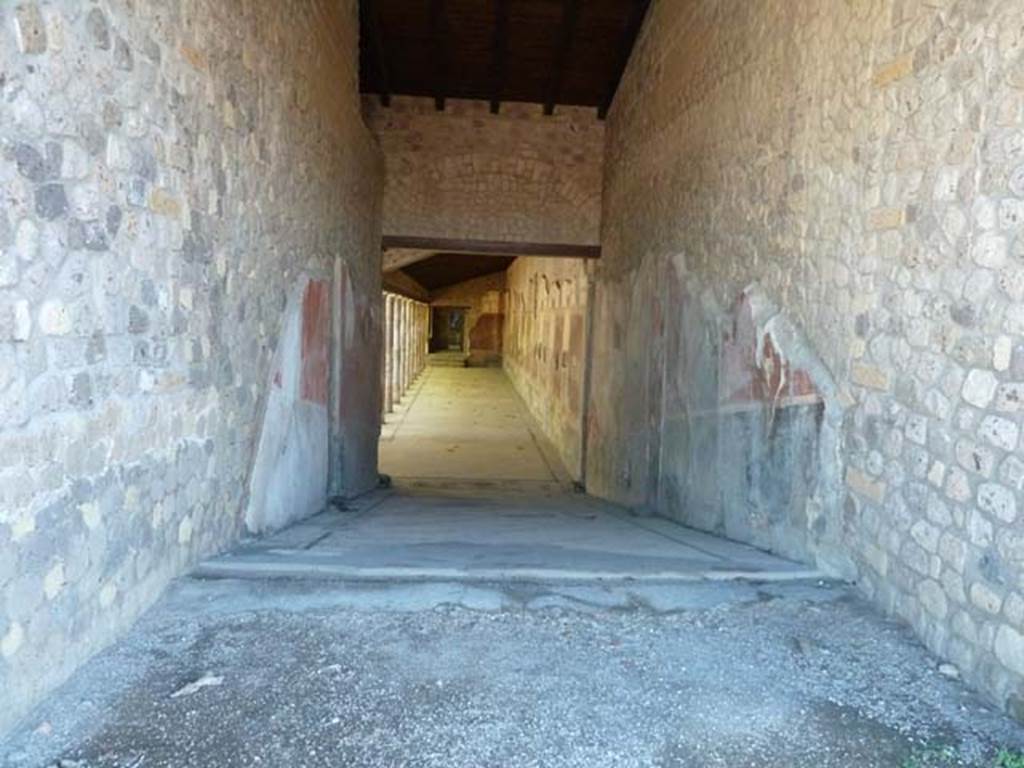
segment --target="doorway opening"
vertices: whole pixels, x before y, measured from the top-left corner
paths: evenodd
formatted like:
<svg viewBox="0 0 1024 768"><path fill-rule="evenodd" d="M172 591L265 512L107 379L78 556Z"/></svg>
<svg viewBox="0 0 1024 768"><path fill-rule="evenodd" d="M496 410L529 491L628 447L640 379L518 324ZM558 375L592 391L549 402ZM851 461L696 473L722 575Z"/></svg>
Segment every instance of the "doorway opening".
<svg viewBox="0 0 1024 768"><path fill-rule="evenodd" d="M429 349L430 353L441 352L465 352L467 347L465 335L466 331L466 314L469 307L437 306L432 308L431 336L429 342Z"/></svg>

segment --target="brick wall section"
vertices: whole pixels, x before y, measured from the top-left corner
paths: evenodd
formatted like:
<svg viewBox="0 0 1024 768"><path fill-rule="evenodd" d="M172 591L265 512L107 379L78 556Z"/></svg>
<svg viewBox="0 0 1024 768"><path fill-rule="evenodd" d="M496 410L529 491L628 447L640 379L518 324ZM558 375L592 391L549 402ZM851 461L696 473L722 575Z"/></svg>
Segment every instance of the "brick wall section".
<svg viewBox="0 0 1024 768"><path fill-rule="evenodd" d="M0 731L148 607L171 577L237 538L264 393L287 293L302 272L330 282L336 272L346 274L348 295L371 297L354 337L379 338L379 187L382 164L361 119L357 88L356 0L289 0L249 3L210 0L101 2L30 1L0 3L0 299L0 697ZM375 430L361 442L343 446L348 455L367 454L361 466L375 467ZM376 382L377 346L366 353L363 377ZM334 479L342 485L366 483L356 476ZM375 423L378 400L364 408Z"/></svg>
<svg viewBox="0 0 1024 768"><path fill-rule="evenodd" d="M541 105L503 104L499 115L491 115L487 102L448 100L444 112L437 112L432 99L395 97L389 107L382 107L374 97L364 97L365 115L385 154L387 169L384 208L384 232L393 235L552 243L595 244L599 241L604 127L593 109L560 107L554 116L544 117Z"/></svg>
<svg viewBox="0 0 1024 768"><path fill-rule="evenodd" d="M934 651L956 662L969 680L1016 714L1024 717L1024 458L1020 446L1024 368L1024 26L1024 2L871 1L848 3L655 1L608 121L601 284L595 318L594 405L589 486L611 497L656 506L679 517L720 502L700 494L714 483L680 471L700 449L724 465L722 377L762 365L767 324L752 323L744 366L715 366L740 315L734 309L743 295L758 295L780 309L771 314L798 331L771 348L786 360L807 362L809 388L837 418L814 433L814 421L800 421L803 437L814 440L835 432L834 461L808 445L814 472L798 500L818 510L804 513L805 534L839 541L863 590L882 606L907 620ZM756 418L762 433L747 431L745 439L774 459L795 444L778 441L773 395ZM718 415L713 426L693 420L696 405ZM666 370L649 341L682 363ZM723 525L723 512L709 510L708 525ZM670 386L690 394L678 402L666 393ZM664 493L672 470L674 494Z"/></svg>
<svg viewBox="0 0 1024 768"><path fill-rule="evenodd" d="M520 257L507 270L506 314L504 352L504 367L514 385L558 452L567 470L574 479L580 480L584 372L585 368L588 280L586 263L577 259Z"/></svg>

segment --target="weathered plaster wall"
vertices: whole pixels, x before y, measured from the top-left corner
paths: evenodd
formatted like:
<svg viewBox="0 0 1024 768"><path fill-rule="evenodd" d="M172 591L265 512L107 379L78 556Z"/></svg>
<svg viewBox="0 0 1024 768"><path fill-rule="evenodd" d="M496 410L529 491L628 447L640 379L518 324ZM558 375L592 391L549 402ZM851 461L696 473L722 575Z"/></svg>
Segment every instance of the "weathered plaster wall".
<svg viewBox="0 0 1024 768"><path fill-rule="evenodd" d="M508 268L507 278L504 367L514 385L556 449L573 479L581 480L583 398L587 325L588 280L586 262L577 259L520 257Z"/></svg>
<svg viewBox="0 0 1024 768"><path fill-rule="evenodd" d="M601 269L594 318L594 398L589 427L588 489L852 573L879 604L907 619L933 650L957 663L968 679L1019 715L1024 714L1024 463L1019 440L1024 384L1024 68L1024 3L1019 0L868 0L846 3L656 0L609 118Z"/></svg>
<svg viewBox="0 0 1024 768"><path fill-rule="evenodd" d="M468 353L467 364L471 366L501 365L502 355L503 329L505 320L504 292L506 284L506 272L500 272L469 280L432 292L430 302L431 307L466 307L464 348Z"/></svg>
<svg viewBox="0 0 1024 768"><path fill-rule="evenodd" d="M372 96L363 101L366 117L384 152L387 168L384 208L384 233L392 235L547 243L596 244L599 240L604 126L593 109L559 108L554 116L544 117L541 105L503 104L499 115L490 115L488 102L449 100L443 113L436 110L432 99L397 97L385 108Z"/></svg>
<svg viewBox="0 0 1024 768"><path fill-rule="evenodd" d="M324 451L329 440L334 491L357 491L375 482L379 397L379 193L382 162L361 118L356 87L356 0L283 0L279 2L30 0L0 5L0 451L0 731L148 606L171 577L242 533L257 443L271 412L309 416L312 428L290 421L277 445L293 453L298 439L316 437L318 462L294 464L321 498L328 481ZM287 409L275 406L273 364L283 357L291 362ZM318 501L307 494L289 514L301 514ZM268 525L280 519L281 505L261 518ZM308 286L319 286L311 307Z"/></svg>

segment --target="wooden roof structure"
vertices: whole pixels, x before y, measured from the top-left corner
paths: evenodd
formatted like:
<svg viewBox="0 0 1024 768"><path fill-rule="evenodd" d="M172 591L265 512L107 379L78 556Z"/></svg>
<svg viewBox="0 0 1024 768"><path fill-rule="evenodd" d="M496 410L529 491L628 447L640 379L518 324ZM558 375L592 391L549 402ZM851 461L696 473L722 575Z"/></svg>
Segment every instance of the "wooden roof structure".
<svg viewBox="0 0 1024 768"><path fill-rule="evenodd" d="M385 107L393 94L432 97L438 110L444 110L446 98L489 100L492 113L498 113L504 100L543 104L545 114L553 114L557 105L594 106L602 119L610 106L651 0L360 0L360 76L362 93L377 94Z"/></svg>

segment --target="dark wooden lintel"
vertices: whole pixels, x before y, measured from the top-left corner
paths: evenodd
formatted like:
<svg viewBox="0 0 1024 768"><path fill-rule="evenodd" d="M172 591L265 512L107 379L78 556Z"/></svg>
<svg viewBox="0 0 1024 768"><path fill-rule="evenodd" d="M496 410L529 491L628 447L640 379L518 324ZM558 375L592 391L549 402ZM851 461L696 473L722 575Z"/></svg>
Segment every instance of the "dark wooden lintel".
<svg viewBox="0 0 1024 768"><path fill-rule="evenodd" d="M595 259L600 257L602 248L598 245L584 245L580 244L477 240L411 236L383 235L382 248L407 248L445 252L457 252L484 255L539 256Z"/></svg>

